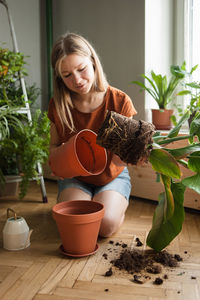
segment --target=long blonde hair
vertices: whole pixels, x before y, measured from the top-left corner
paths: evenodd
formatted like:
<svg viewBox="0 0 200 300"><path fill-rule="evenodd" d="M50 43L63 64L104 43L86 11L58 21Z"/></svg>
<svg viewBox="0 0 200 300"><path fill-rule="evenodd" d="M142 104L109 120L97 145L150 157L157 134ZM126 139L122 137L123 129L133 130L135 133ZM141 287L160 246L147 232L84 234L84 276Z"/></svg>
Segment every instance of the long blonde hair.
<svg viewBox="0 0 200 300"><path fill-rule="evenodd" d="M66 33L59 38L53 46L51 59L53 71L53 75L54 101L57 113L64 131L65 124L72 132L75 131L75 127L70 109L70 107L73 107L73 104L69 90L63 82L60 70L62 61L67 55L74 54L89 57L93 63L95 75L95 79L92 88L93 91L101 92L106 91L108 84L100 61L96 52L90 43L86 39L81 36L74 33ZM67 110L67 115L65 114Z"/></svg>

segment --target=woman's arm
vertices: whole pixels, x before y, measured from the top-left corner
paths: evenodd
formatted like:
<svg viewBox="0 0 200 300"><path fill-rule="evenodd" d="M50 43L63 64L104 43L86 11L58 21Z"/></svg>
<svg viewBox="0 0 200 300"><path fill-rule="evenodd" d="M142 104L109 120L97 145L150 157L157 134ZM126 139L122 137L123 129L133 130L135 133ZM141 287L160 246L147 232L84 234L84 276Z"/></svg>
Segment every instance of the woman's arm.
<svg viewBox="0 0 200 300"><path fill-rule="evenodd" d="M60 142L56 127L54 123L52 121L50 124L50 152L55 148L59 146L60 144Z"/></svg>

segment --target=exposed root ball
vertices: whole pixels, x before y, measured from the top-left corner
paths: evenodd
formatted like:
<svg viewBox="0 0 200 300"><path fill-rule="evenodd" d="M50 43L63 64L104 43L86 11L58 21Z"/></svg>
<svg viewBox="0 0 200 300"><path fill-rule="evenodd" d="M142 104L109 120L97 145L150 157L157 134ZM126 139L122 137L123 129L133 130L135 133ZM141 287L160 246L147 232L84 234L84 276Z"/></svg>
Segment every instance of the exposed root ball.
<svg viewBox="0 0 200 300"><path fill-rule="evenodd" d="M135 165L137 164L140 159L145 158L147 159L150 153L153 141L152 137L154 133L155 128L153 124L140 120L138 121L127 117L112 111L108 111L105 119L101 127L98 132L97 139L97 144L109 150L119 156L122 161Z"/></svg>

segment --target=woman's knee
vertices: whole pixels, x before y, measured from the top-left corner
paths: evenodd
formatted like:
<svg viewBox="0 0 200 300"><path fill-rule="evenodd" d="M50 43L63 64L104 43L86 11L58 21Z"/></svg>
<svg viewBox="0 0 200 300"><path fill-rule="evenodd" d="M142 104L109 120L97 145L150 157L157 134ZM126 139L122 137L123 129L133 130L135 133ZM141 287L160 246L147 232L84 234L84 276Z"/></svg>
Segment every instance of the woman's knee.
<svg viewBox="0 0 200 300"><path fill-rule="evenodd" d="M110 237L119 229L122 224L124 220L124 213L123 216L119 219L117 219L113 216L104 216L101 223L99 234L102 237Z"/></svg>
<svg viewBox="0 0 200 300"><path fill-rule="evenodd" d="M104 204L105 212L104 216L101 223L99 235L103 237L108 237L115 233L119 228L123 222L124 218L124 215L128 205L128 202L124 196L115 191L108 190L95 195L96 196L92 199L103 204Z"/></svg>
<svg viewBox="0 0 200 300"><path fill-rule="evenodd" d="M91 196L87 193L86 193L80 189L74 188L66 188L58 194L57 201L58 203L61 202L75 200L91 200Z"/></svg>

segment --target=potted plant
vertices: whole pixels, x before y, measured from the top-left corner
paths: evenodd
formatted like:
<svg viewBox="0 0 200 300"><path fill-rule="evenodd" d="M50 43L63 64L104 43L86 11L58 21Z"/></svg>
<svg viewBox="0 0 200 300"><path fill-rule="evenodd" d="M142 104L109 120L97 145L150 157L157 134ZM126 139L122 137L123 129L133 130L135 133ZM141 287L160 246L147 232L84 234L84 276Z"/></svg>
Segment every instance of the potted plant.
<svg viewBox="0 0 200 300"><path fill-rule="evenodd" d="M19 195L22 199L26 194L30 179L38 179L39 183L39 172L37 168L37 163L45 163L48 158L49 136L49 121L46 112L42 113L39 109L32 111L32 122L29 121L26 114L21 113L20 109L25 106L25 101L19 79L19 71L23 76L27 75L24 67L25 63L23 53L17 53L13 52L8 49L0 48L0 130L0 179L1 191L5 186L8 174L9 175L19 176L18 181L20 181L20 191ZM31 103L34 103L38 95L38 89L33 85L27 88L27 94Z"/></svg>
<svg viewBox="0 0 200 300"><path fill-rule="evenodd" d="M147 245L157 251L161 251L180 233L184 219L184 193L186 188L190 188L200 194L200 113L197 113L191 124L189 134L184 136L178 135L183 124L187 121L190 116L190 112L188 109L183 115L175 127L169 131L168 135L163 135L158 131L153 132L151 124L143 121L137 121L133 119L122 116L116 113L108 113L104 122L99 130L97 137L97 143L102 146L119 155L122 160L127 163L137 164L140 160L142 153L152 166L153 169L157 174L164 187L164 191L159 196L159 201L153 217L152 226L147 238ZM167 145L183 139L188 140L188 146L180 148L168 148ZM194 175L183 178L180 169L180 165L192 171ZM131 161L130 153L135 153ZM140 146L137 146L138 141ZM137 147L137 152L135 146Z"/></svg>
<svg viewBox="0 0 200 300"><path fill-rule="evenodd" d="M189 127L192 121L192 120L195 116L200 110L200 82L196 82L194 81L185 84L185 89L181 91L176 95L180 96L184 96L186 95L190 97L189 102L188 106L187 104L187 109L189 109L191 113L189 120L188 118ZM183 110L180 108L178 108L179 115L182 116L183 114Z"/></svg>
<svg viewBox="0 0 200 300"><path fill-rule="evenodd" d="M170 78L168 79L166 75L156 74L152 69L150 76L143 74L140 76L147 82L139 81L132 81L131 83L138 85L141 89L141 91L145 91L150 94L150 95L156 102L158 106L158 109L152 109L152 122L156 127L156 129L161 130L169 130L172 126L170 117L173 113L173 109L167 109L168 105L174 98L176 94L175 93L177 89L180 84L188 74L190 74L194 71L196 67L191 69L190 73L186 72L186 64L184 61L181 66L173 65L170 68Z"/></svg>

